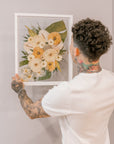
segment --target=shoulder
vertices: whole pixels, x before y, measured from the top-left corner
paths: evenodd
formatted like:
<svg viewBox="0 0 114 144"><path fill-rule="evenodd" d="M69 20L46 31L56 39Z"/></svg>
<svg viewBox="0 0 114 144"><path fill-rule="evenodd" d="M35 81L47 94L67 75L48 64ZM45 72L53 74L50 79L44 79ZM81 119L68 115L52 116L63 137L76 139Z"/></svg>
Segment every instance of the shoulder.
<svg viewBox="0 0 114 144"><path fill-rule="evenodd" d="M57 85L55 85L50 89L48 91L45 95L45 99L52 99L50 100L57 98L55 99L59 99L59 97L62 98L68 94L69 94L69 81L64 81L62 82Z"/></svg>
<svg viewBox="0 0 114 144"><path fill-rule="evenodd" d="M61 93L68 92L69 91L69 87L70 83L69 81L64 81L55 86L51 89L48 91L55 91L57 93Z"/></svg>

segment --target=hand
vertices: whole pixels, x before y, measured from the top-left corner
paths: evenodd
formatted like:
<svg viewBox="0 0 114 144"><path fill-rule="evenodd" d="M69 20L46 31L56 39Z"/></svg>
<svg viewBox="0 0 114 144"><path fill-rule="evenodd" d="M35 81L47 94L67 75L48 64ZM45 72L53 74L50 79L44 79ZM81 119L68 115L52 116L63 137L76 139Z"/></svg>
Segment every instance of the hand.
<svg viewBox="0 0 114 144"><path fill-rule="evenodd" d="M17 94L23 87L24 89L24 85L22 80L17 73L14 77L12 77L11 87Z"/></svg>

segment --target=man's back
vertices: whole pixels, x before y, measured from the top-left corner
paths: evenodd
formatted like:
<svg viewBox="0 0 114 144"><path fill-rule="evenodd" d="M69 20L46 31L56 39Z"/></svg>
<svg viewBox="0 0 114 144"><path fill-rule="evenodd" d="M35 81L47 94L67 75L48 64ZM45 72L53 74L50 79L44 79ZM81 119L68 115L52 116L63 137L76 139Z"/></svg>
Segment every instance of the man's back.
<svg viewBox="0 0 114 144"><path fill-rule="evenodd" d="M67 82L64 83L56 87L56 85L53 90L56 95L56 96L53 95L50 99L51 93L47 94L48 95L44 97L43 106L45 111L49 114L53 116L55 114L60 115L59 120L60 126L62 133L62 140L63 144L110 144L109 140L108 131L108 125L109 119L114 109L114 73L104 69L101 69L103 70L97 73L81 73L73 78L71 81ZM54 104L55 99L58 104ZM45 99L47 102L46 106L45 104ZM65 113L64 117L62 114ZM56 94L59 93L59 96ZM64 91L61 90L64 89ZM66 93L61 93L64 92Z"/></svg>

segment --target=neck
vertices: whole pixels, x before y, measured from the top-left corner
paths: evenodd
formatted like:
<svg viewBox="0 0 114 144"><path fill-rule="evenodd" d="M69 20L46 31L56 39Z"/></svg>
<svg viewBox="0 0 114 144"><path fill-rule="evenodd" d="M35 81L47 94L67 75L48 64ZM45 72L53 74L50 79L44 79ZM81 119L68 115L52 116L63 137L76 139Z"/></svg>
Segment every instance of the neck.
<svg viewBox="0 0 114 144"><path fill-rule="evenodd" d="M96 73L101 71L101 67L100 66L99 61L96 63L92 63L86 64L84 61L80 60L76 60L78 59L76 57L75 59L77 63L77 70L78 74L82 72L87 73Z"/></svg>

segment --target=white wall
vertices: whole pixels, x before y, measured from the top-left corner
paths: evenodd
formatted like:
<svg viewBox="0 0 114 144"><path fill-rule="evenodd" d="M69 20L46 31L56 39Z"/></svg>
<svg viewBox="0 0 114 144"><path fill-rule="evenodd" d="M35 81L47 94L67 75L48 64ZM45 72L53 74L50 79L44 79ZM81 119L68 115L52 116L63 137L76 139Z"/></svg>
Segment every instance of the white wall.
<svg viewBox="0 0 114 144"><path fill-rule="evenodd" d="M26 116L20 104L16 94L10 89L11 78L14 74L14 16L14 12L30 12L43 13L66 14L73 14L75 19L74 23L75 22L80 19L88 17L98 19L102 21L106 25L107 25L112 33L112 0L68 0L70 1L62 0L56 0L58 1L50 0L34 0L30 1L26 0L12 0L8 1L6 0L2 0L0 6L0 99L0 138L0 144L36 144L38 143L43 144L47 143L52 144L52 143L57 144L61 144L61 137L60 130L58 126L57 119L53 118L39 119L31 120ZM42 89L38 87L28 87L27 90L28 94L34 101L41 97L48 91L48 87L42 87ZM101 59L102 63L102 67L112 70L112 49ZM113 135L114 131L114 115L110 122L110 130L111 144L114 144L114 139Z"/></svg>

